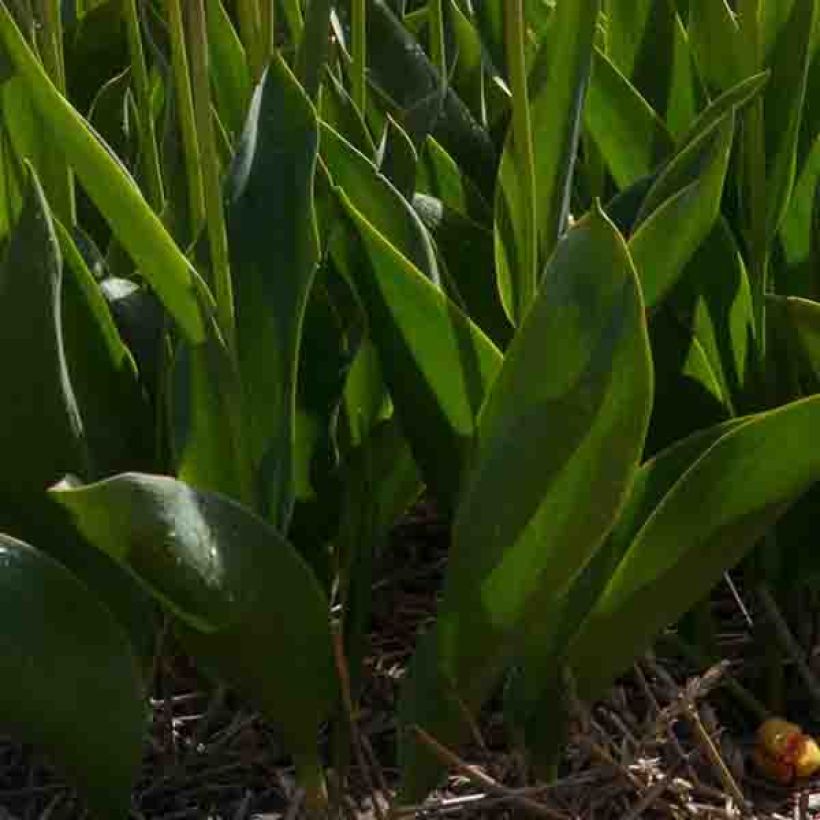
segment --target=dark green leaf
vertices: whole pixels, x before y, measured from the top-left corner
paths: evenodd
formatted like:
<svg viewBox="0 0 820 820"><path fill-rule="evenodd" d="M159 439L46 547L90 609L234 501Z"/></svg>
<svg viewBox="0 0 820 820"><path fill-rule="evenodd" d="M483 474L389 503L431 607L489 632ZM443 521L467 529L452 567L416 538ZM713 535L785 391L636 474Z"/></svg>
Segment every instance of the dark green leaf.
<svg viewBox="0 0 820 820"><path fill-rule="evenodd" d="M470 457L477 416L487 390L501 363L501 354L478 328L357 210L349 199L340 191L340 197L360 236L366 256L366 264L353 266L356 284L368 316L371 335L378 350L382 372L396 406L396 412L426 480L446 505L452 505L459 488L464 467Z"/></svg>
<svg viewBox="0 0 820 820"><path fill-rule="evenodd" d="M734 116L731 111L704 134L675 155L651 187L644 200L637 221L637 226L628 241L641 281L648 309L655 307L678 278L689 259L709 233L719 213L721 198L733 137Z"/></svg>
<svg viewBox="0 0 820 820"><path fill-rule="evenodd" d="M624 189L648 174L672 151L673 141L662 120L635 88L602 53L596 50L594 56L592 74L584 112L584 123L619 188Z"/></svg>
<svg viewBox="0 0 820 820"><path fill-rule="evenodd" d="M318 127L314 109L281 57L275 57L254 94L249 115L228 181L228 226L236 317L238 355L243 394L243 432L245 444L257 480L256 499L259 509L284 531L289 520L294 497L294 463L295 408L299 342L309 293L318 262L318 237L313 204L313 186L318 144Z"/></svg>
<svg viewBox="0 0 820 820"><path fill-rule="evenodd" d="M31 170L24 208L0 267L0 382L3 386L3 400L0 404L0 450L13 470L5 471L0 483L0 496L6 505L11 498L35 495L68 472L85 472L88 467L88 455L83 427L67 366L61 318L62 260L50 213L36 175Z"/></svg>
<svg viewBox="0 0 820 820"><path fill-rule="evenodd" d="M393 104L395 115L418 147L430 132L458 162L484 193L492 190L496 165L494 150L488 135L473 118L469 110L452 88L442 88L441 79L418 43L408 32L383 0L373 0L368 5L367 32L371 79Z"/></svg>
<svg viewBox="0 0 820 820"><path fill-rule="evenodd" d="M820 452L804 444L820 422L820 398L815 396L751 418L720 437L671 488L638 531L591 613L569 646L568 659L580 696L593 699L638 655L657 633L699 599L767 531L795 499L820 477Z"/></svg>
<svg viewBox="0 0 820 820"><path fill-rule="evenodd" d="M221 0L208 0L206 12L211 72L216 109L230 136L238 137L242 130L252 90L251 80L244 48L223 5Z"/></svg>
<svg viewBox="0 0 820 820"><path fill-rule="evenodd" d="M140 672L125 635L110 613L74 576L56 562L24 543L0 533L0 616L4 624L0 646L0 723L20 740L31 743L50 755L57 766L65 770L79 789L94 817L104 820L127 817L141 757L145 718Z"/></svg>
<svg viewBox="0 0 820 820"><path fill-rule="evenodd" d="M333 184L342 189L353 204L391 244L413 263L419 270L433 282L438 282L438 274L433 247L427 232L409 203L377 168L326 124L321 123L321 156L329 171Z"/></svg>

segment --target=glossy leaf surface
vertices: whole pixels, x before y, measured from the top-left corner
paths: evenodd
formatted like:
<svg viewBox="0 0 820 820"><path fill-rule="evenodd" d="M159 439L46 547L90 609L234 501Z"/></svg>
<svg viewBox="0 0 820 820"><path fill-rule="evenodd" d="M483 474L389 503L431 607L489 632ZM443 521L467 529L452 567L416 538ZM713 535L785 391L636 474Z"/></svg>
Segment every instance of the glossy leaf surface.
<svg viewBox="0 0 820 820"><path fill-rule="evenodd" d="M287 541L253 513L221 495L199 492L172 478L131 473L81 487L60 485L51 492L54 498L69 511L83 537L132 571L185 626L186 642L206 664L215 668L221 677L255 702L282 727L291 750L309 756L315 745L317 728L330 709L335 690L327 601L311 571ZM285 666L291 671L286 675L276 672Z"/></svg>

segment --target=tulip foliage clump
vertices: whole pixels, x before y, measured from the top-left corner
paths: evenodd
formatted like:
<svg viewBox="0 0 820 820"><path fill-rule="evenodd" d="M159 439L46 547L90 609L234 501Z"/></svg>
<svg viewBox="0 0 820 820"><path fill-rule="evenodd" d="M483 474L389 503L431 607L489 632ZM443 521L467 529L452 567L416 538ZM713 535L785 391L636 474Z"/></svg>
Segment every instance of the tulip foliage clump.
<svg viewBox="0 0 820 820"><path fill-rule="evenodd" d="M94 817L125 817L141 754L148 661L164 618L201 668L242 694L279 728L309 800L321 806L325 786L317 739L323 723L346 720L333 647L338 634L357 690L377 552L391 526L424 490L449 524L449 558L435 624L419 638L402 687L397 716L403 800L420 800L443 774L422 733L453 749L469 738L474 715L502 688L507 724L534 764L548 772L562 749L568 695L591 701L745 557L746 579L780 590L820 569L807 543L820 467L820 0L641 2L630 0L101 0L0 2L0 374L4 388L0 411L0 612L4 625L0 722L51 755L73 779Z"/></svg>

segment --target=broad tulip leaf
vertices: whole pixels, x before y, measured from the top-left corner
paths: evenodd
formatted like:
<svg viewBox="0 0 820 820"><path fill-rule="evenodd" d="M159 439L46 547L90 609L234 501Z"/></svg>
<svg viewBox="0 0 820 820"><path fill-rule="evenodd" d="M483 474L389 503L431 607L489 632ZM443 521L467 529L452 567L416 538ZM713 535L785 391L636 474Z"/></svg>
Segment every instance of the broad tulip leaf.
<svg viewBox="0 0 820 820"><path fill-rule="evenodd" d="M627 548L650 514L681 475L721 437L745 421L733 419L685 438L642 465L632 483L613 530L558 602L548 619L544 619L538 642L531 645L528 652L520 657L516 673L510 678L505 695L508 716L525 734L527 748L537 763L545 767L552 765L564 739L561 725L564 720L561 698L564 681L560 679L561 657L569 641L583 622L620 562Z"/></svg>
<svg viewBox="0 0 820 820"><path fill-rule="evenodd" d="M573 228L558 247L546 271L538 296L512 343L480 416L477 453L457 510L443 599L436 628L420 647L403 695L402 723L417 723L446 745L464 739L463 707L474 712L487 697L514 650L535 643L557 600L602 541L613 522L638 465L649 418L652 395L651 360L640 287L623 239L598 209ZM414 796L432 785L439 766L410 735L403 745L404 790Z"/></svg>
<svg viewBox="0 0 820 820"><path fill-rule="evenodd" d="M477 327L359 212L342 191L338 195L362 242L366 264L354 266L355 283L368 315L370 333L378 352L382 371L395 405L397 415L425 479L446 506L452 506L460 486L463 471L471 452L478 414L488 388L501 365L501 354Z"/></svg>
<svg viewBox="0 0 820 820"><path fill-rule="evenodd" d="M281 725L291 751L298 755L315 755L316 732L334 702L335 680L330 639L328 602L312 573L290 544L263 520L224 496L196 491L184 483L165 477L130 473L81 487L58 485L51 495L70 512L78 528L87 540L132 571L181 622L186 643L195 656L260 706L266 715Z"/></svg>
<svg viewBox="0 0 820 820"><path fill-rule="evenodd" d="M526 173L521 154L525 147L514 144L513 127L509 129L500 166L495 198L495 243L496 273L504 307L514 324L519 325L529 306L536 283L542 268L566 228L569 211L572 177L591 62L596 23L600 4L599 0L579 0L559 4L552 17L546 42L533 73L539 75L529 88L534 180ZM537 252L534 269L527 261L532 258L527 246L534 241ZM534 203L530 204L526 187L534 183L537 194ZM529 207L535 207L534 219L536 238L531 236Z"/></svg>
<svg viewBox="0 0 820 820"><path fill-rule="evenodd" d="M0 479L0 503L14 507L11 499L33 497L68 472L87 472L89 460L81 417L69 377L62 326L61 299L63 272L59 245L47 204L35 173L30 171L24 207L0 265L0 382L3 386L3 399L0 403L0 447L10 468Z"/></svg>
<svg viewBox="0 0 820 820"><path fill-rule="evenodd" d="M636 535L585 622L572 641L566 655L580 697L595 698L649 644L656 634L710 589L777 520L790 504L820 477L820 451L805 444L820 421L820 398L814 396L750 418L718 439L672 486Z"/></svg>
<svg viewBox="0 0 820 820"><path fill-rule="evenodd" d="M333 184L343 190L351 202L386 239L432 281L437 283L439 279L434 250L428 233L408 202L388 179L378 171L375 165L323 122L321 128L321 156L329 172Z"/></svg>
<svg viewBox="0 0 820 820"><path fill-rule="evenodd" d="M0 371L4 398L0 406L0 448L12 468L0 480L0 527L11 535L35 543L70 569L82 582L95 589L114 615L126 626L135 645L145 652L152 641L153 624L149 607L132 581L104 556L95 553L76 537L61 511L54 509L44 495L46 488L69 472L86 476L93 472L87 437L72 382L79 363L66 361L67 352L78 354L71 326L63 329L63 264L55 228L36 176L31 171L24 208L0 266ZM90 310L102 323L84 329L87 338L93 335L101 347L84 353L105 359L112 369L98 372L101 379L111 377L120 362L121 348L104 346L102 338L112 329L88 302L80 307ZM97 383L98 395L90 396L83 387L79 396L98 403L89 418L119 427L119 418L102 419L104 400L117 385ZM102 443L96 429L90 443Z"/></svg>
<svg viewBox="0 0 820 820"><path fill-rule="evenodd" d="M33 744L71 777L94 818L128 818L132 788L139 770L145 726L145 716L140 672L124 632L103 605L65 567L23 542L0 533L0 616L4 624L0 641L0 723L20 740Z"/></svg>
<svg viewBox="0 0 820 820"><path fill-rule="evenodd" d="M48 129L61 137L53 144L61 149L88 193L140 270L191 342L201 342L207 331L206 317L212 300L206 287L143 198L137 186L119 162L54 86L26 42L5 5L0 5L0 41L19 75L25 82L32 103Z"/></svg>
<svg viewBox="0 0 820 820"><path fill-rule="evenodd" d="M677 154L669 163L647 193L638 216L638 224L629 240L629 248L639 274L648 310L654 308L674 284L692 255L709 233L719 213L722 192L732 144L734 117L730 111L726 116Z"/></svg>
<svg viewBox="0 0 820 820"><path fill-rule="evenodd" d="M318 146L318 124L313 106L281 57L275 57L256 89L240 144L228 177L228 225L236 319L237 350L243 395L243 435L257 483L255 504L282 531L286 530L294 499L294 439L299 344L309 293L319 261L318 234L314 211L313 186Z"/></svg>
<svg viewBox="0 0 820 820"><path fill-rule="evenodd" d="M600 51L596 50L594 54L592 73L584 111L584 124L603 158L618 187L623 190L653 171L673 150L673 140L662 120L638 91Z"/></svg>

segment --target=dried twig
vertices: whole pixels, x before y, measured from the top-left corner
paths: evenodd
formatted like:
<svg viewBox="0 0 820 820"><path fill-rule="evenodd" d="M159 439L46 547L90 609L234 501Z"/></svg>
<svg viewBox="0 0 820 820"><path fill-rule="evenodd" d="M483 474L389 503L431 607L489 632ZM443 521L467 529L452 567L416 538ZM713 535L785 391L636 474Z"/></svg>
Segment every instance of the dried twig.
<svg viewBox="0 0 820 820"><path fill-rule="evenodd" d="M499 783L480 769L465 762L449 749L445 747L418 725L414 725L412 728L418 739L445 765L458 771L475 784L498 796L509 800L521 808L541 817L549 818L549 820L569 820L565 815L550 808Z"/></svg>

